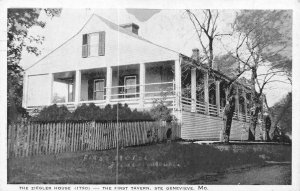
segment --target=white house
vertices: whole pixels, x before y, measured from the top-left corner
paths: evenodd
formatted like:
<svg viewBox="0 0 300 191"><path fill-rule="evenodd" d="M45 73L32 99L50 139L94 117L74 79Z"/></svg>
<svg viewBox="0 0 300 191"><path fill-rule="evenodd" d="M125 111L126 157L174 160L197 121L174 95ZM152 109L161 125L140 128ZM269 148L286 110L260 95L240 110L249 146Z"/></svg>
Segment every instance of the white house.
<svg viewBox="0 0 300 191"><path fill-rule="evenodd" d="M143 110L151 107L154 99L163 99L167 102L175 115L182 125L182 138L191 139L217 139L222 125L222 108L225 104L225 95L222 85L229 78L213 69L208 72L208 68L200 64L196 60L164 47L160 46L142 38L138 34L139 26L133 23L117 25L100 16L94 14L75 35L37 62L25 70L24 77L23 100L23 107L32 112L53 104L65 105L71 110L84 103L94 103L102 108L107 104L126 103L131 107ZM234 123L232 139L244 139L241 132L248 121L249 106L247 101L249 94L249 88L240 85ZM192 55L197 58L199 52L196 48Z"/></svg>

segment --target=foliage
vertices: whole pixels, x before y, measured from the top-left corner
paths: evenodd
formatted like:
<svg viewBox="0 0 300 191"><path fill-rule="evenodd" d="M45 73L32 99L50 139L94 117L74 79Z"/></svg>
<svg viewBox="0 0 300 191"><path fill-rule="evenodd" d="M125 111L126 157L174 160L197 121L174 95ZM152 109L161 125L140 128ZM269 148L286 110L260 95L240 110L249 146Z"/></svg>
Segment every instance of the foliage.
<svg viewBox="0 0 300 191"><path fill-rule="evenodd" d="M278 80L273 80L274 77L289 74L287 69L292 67L286 66L286 64L291 64L291 55L287 54L291 48L291 11L275 10L242 10L236 17L234 24L234 29L239 32L240 32L239 39L243 42L239 51L237 48L235 55L239 62L244 64L244 68L249 68L251 72L251 96L252 98L251 103L252 111L250 117L249 136L249 140L254 140L254 135L257 123L259 111L261 113L263 93L267 84ZM264 69L266 73L262 74L258 73L259 69ZM288 77L291 83L291 77ZM276 60L281 57L283 59Z"/></svg>
<svg viewBox="0 0 300 191"><path fill-rule="evenodd" d="M150 113L151 117L156 120L159 121L166 121L168 122L172 121L172 117L170 109L166 108L168 107L162 104L159 104L151 108Z"/></svg>
<svg viewBox="0 0 300 191"><path fill-rule="evenodd" d="M43 108L40 113L36 116L31 118L31 121L47 122L60 121L65 121L71 118L71 113L66 106L63 106L59 107L55 104L48 107Z"/></svg>
<svg viewBox="0 0 300 191"><path fill-rule="evenodd" d="M219 68L219 70L223 73L227 75L225 76L233 77L239 74L238 67L239 69L237 59L233 57L231 52L229 52L223 55L215 56L214 61Z"/></svg>
<svg viewBox="0 0 300 191"><path fill-rule="evenodd" d="M112 106L108 104L102 109L94 104L92 103L88 105L83 104L75 109L71 114L65 106L59 107L55 104L51 106L45 108L35 117L31 119L34 121L46 122L55 121L55 122L62 121L104 121L102 122L111 121L153 121L153 119L148 113L144 112L140 112L135 109L133 111L129 108L127 104L121 105L123 104L117 104Z"/></svg>
<svg viewBox="0 0 300 191"><path fill-rule="evenodd" d="M22 107L22 82L23 84L22 74L23 70L19 63L21 59L22 51L25 50L29 53L37 55L41 54L36 45L43 43L44 37L38 35L36 36L29 36L28 32L30 28L35 26L40 27L44 27L46 23L38 20L40 14L43 9L13 9L8 9L7 31L7 91L8 113L8 122L15 121L20 115L25 116L26 112ZM55 16L59 16L61 9L44 9L47 15L52 17Z"/></svg>
<svg viewBox="0 0 300 191"><path fill-rule="evenodd" d="M93 103L88 105L84 104L80 105L82 106L77 107L75 111L72 114L71 120L75 120L73 119L80 121L84 120L85 121L91 121L97 119L101 114L101 109L94 104Z"/></svg>
<svg viewBox="0 0 300 191"><path fill-rule="evenodd" d="M271 112L274 117L273 118L273 123L275 123L274 125L278 126L280 128L278 129L282 134L291 133L292 131L292 94L291 92L287 94L285 98L282 99L278 102L272 107L271 108Z"/></svg>
<svg viewBox="0 0 300 191"><path fill-rule="evenodd" d="M160 94L160 98L154 99L153 101L153 105L151 109L150 110L150 115L154 120L161 121L171 122L172 121L174 117L171 113L171 111L168 107L171 103L167 101L167 97L169 94L170 96L172 92L168 91L164 92L161 92Z"/></svg>

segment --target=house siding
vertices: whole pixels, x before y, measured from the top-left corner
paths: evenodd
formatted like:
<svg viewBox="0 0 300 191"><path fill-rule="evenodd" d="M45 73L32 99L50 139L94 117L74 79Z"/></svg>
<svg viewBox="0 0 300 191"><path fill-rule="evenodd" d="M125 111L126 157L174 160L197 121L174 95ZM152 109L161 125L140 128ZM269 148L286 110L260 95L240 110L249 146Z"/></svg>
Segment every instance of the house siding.
<svg viewBox="0 0 300 191"><path fill-rule="evenodd" d="M222 118L191 112L182 111L182 119L181 138L189 140L219 140L221 131L223 126L223 122ZM231 130L230 136L230 140L237 140L242 141L248 139L248 131L249 123L242 121L233 120ZM261 128L256 128L256 140L260 140L260 135L264 134Z"/></svg>
<svg viewBox="0 0 300 191"><path fill-rule="evenodd" d="M156 62L168 60L179 60L179 54L152 44L143 40L119 32L112 29L96 17L92 17L91 19L81 31L71 39L55 50L50 54L30 68L26 69L27 75L46 73L44 72L52 73L76 70L80 70L98 68L110 66L130 65L133 64L149 62ZM105 31L105 56L97 56L85 58L82 58L82 35L95 32L99 32L101 31Z"/></svg>

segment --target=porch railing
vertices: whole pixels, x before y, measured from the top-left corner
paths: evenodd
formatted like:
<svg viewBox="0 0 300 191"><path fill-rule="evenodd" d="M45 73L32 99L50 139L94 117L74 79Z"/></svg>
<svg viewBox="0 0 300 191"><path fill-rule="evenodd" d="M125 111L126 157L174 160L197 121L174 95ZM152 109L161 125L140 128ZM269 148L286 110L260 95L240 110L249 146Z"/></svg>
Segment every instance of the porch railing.
<svg viewBox="0 0 300 191"><path fill-rule="evenodd" d="M212 104L208 104L208 113L206 113L206 106L205 102L202 102L197 100L195 103L195 112L208 115L219 117L222 117L223 115L224 107L220 107L220 110L218 114L218 109L216 105ZM186 97L182 97L181 99L182 109L183 111L187 111L191 112L193 105L192 107L193 100L190 98ZM238 114L235 112L234 111L233 119L242 121L249 122L250 121L250 117L245 115L244 113L240 113Z"/></svg>
<svg viewBox="0 0 300 191"><path fill-rule="evenodd" d="M167 103L168 107L171 109L175 108L175 81L170 82L154 83L143 84L120 86L104 87L106 93L110 89L111 94L108 100L107 97L107 93L103 94L103 99L87 100L83 100L79 101L79 104L88 104L93 103L99 106L104 105L108 103L112 104L121 103L126 103L132 105L137 105L142 102L145 104L152 104L156 99L157 101L161 100ZM76 102L63 102L61 103L55 103L58 105L64 105L68 107L68 109L72 110L76 108ZM136 90L132 92L126 92L126 88L133 88ZM140 91L143 87L145 91ZM109 102L106 101L109 100ZM32 107L35 108L37 107Z"/></svg>

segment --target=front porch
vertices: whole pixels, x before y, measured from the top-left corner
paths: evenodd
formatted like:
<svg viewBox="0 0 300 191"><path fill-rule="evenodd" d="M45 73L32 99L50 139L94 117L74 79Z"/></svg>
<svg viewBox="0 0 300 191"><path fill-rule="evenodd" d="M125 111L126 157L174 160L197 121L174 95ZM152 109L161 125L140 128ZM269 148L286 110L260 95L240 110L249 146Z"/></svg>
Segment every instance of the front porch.
<svg viewBox="0 0 300 191"><path fill-rule="evenodd" d="M93 103L99 107L103 107L108 104L118 104L116 103L126 104L133 109L146 110L152 107L155 100L163 100L170 109L174 110L176 102L176 94L180 89L176 88L175 81L179 79L180 73L176 76L176 72L180 67L177 61L166 61L162 62L158 62L134 64L118 66L111 66L99 68L62 72L49 74L50 76L50 103L43 105L45 106L54 104L67 106L69 110L73 110L78 106L82 104L88 104ZM42 106L27 105L27 110L35 110L38 112L38 107L42 108Z"/></svg>

